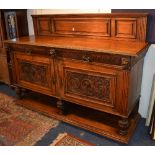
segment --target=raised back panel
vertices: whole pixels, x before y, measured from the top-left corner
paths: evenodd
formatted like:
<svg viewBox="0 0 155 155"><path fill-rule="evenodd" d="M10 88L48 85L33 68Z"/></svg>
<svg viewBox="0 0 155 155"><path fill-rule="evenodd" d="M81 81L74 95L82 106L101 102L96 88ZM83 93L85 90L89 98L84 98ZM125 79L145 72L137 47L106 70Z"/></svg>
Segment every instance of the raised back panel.
<svg viewBox="0 0 155 155"><path fill-rule="evenodd" d="M58 34L64 34L83 35L87 35L91 36L95 35L100 36L110 36L110 19L85 19L79 18L81 19L58 19L54 20L55 29L55 33Z"/></svg>
<svg viewBox="0 0 155 155"><path fill-rule="evenodd" d="M121 40L131 40L135 41L137 40L141 41L145 41L146 37L146 32L147 14L142 13L144 14L77 14L71 15L73 14L53 15L32 15L33 19L35 34L36 35L40 35L59 36L86 37L91 37L95 38L99 37L108 39Z"/></svg>
<svg viewBox="0 0 155 155"><path fill-rule="evenodd" d="M136 19L132 18L134 19L130 18L132 19L116 19L115 22L115 36L118 37L123 38L127 38L136 39L137 31L137 24Z"/></svg>
<svg viewBox="0 0 155 155"><path fill-rule="evenodd" d="M51 23L50 18L38 18L37 26L38 32L38 34L43 35L50 35L52 33L51 30Z"/></svg>

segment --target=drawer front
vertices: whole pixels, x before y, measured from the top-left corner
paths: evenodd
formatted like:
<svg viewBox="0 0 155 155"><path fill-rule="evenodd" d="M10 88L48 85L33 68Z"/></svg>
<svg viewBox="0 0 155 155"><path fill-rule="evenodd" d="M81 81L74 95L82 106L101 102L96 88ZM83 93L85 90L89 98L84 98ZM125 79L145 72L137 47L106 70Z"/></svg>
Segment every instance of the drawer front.
<svg viewBox="0 0 155 155"><path fill-rule="evenodd" d="M53 48L49 47L37 46L29 45L15 44L11 44L11 46L9 46L9 47L12 52L15 51L16 51L23 54L28 55L37 55L45 57L49 57L51 54L50 55L50 50Z"/></svg>
<svg viewBox="0 0 155 155"><path fill-rule="evenodd" d="M113 111L116 107L116 97L117 77L117 72L113 71L114 70L105 69L102 67L95 68L98 66L84 64L76 62L66 61L62 64L60 71L61 73L62 82L61 80L60 86L62 89L62 95L65 100L69 100L72 102L85 106L96 109L102 111L106 110L110 110Z"/></svg>
<svg viewBox="0 0 155 155"><path fill-rule="evenodd" d="M110 30L110 26L111 22L110 19L78 19L57 19L55 20L54 21L55 29L55 33L60 34L64 34L87 35L104 36L110 36L111 34Z"/></svg>
<svg viewBox="0 0 155 155"><path fill-rule="evenodd" d="M21 54L15 53L14 57L15 59L15 63L17 80L17 84L18 84L29 89L39 92L44 92L49 94L53 94L55 93L54 72L53 65L49 58L29 56Z"/></svg>
<svg viewBox="0 0 155 155"><path fill-rule="evenodd" d="M115 54L111 54L99 52L88 51L78 50L64 49L48 47L37 46L27 45L20 45L12 44L11 47L10 47L12 51L17 51L24 54L29 55L36 55L53 58L66 58L76 60L81 60L79 61L94 63L92 62L99 63L100 63L108 65L114 68L129 69L131 68L131 57L129 56Z"/></svg>
<svg viewBox="0 0 155 155"><path fill-rule="evenodd" d="M60 49L56 49L56 57L60 58L64 58L76 60L79 60L86 63L99 63L110 66L110 67L124 69L130 69L131 67L131 58L129 56L125 56L114 54L102 53L98 52L82 51L72 50Z"/></svg>

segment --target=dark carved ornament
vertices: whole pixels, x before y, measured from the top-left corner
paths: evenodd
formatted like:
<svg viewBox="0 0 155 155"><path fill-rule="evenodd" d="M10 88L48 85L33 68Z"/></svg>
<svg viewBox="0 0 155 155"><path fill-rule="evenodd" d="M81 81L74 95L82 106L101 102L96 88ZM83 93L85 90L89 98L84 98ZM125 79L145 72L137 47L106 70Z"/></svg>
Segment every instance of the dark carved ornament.
<svg viewBox="0 0 155 155"><path fill-rule="evenodd" d="M108 102L110 102L110 79L108 79L105 77L90 75L84 73L80 73L76 72L67 71L65 72L66 80L65 93L76 94L82 96L89 97Z"/></svg>
<svg viewBox="0 0 155 155"><path fill-rule="evenodd" d="M20 71L20 80L21 80L35 84L46 87L48 87L47 74L47 67L42 65L32 64L28 62L26 62L20 61L19 64L21 73Z"/></svg>

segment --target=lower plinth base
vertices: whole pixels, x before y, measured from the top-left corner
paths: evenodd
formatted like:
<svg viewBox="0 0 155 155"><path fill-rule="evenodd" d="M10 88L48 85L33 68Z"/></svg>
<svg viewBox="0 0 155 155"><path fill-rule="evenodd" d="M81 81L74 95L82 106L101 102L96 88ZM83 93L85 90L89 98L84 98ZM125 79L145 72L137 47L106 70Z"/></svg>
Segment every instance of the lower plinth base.
<svg viewBox="0 0 155 155"><path fill-rule="evenodd" d="M59 110L56 105L56 99L44 95L32 93L30 93L30 94L26 96L21 100L16 100L16 103L20 105L35 111L39 112L48 116L56 119L70 124L87 130L93 132L111 139L122 143L128 143L132 136L136 127L138 121L140 117L140 115L136 113L131 114L130 118L129 119L129 126L128 131L126 135L120 135L118 129L118 121L121 117L115 116L101 112L87 108L68 103L67 109L67 113L64 115L59 114Z"/></svg>

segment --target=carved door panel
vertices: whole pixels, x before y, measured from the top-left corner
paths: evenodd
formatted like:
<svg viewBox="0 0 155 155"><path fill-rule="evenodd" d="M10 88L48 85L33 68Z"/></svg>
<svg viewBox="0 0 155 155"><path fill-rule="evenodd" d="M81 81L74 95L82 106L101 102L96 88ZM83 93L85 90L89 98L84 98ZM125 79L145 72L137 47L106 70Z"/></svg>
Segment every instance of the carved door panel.
<svg viewBox="0 0 155 155"><path fill-rule="evenodd" d="M117 80L119 77L119 72L114 70L105 68L102 66L93 65L85 63L81 63L74 61L65 60L65 61L61 63L60 76L62 80L61 81L60 86L62 89L61 93L64 99L67 100L73 101L75 103L89 107L99 110L103 111L116 110L117 108L116 94L117 84Z"/></svg>
<svg viewBox="0 0 155 155"><path fill-rule="evenodd" d="M15 60L15 63L17 79L17 84L19 84L19 85L29 89L35 91L51 95L52 93L54 96L55 90L55 86L53 62L51 59L44 57L40 57L36 56L26 55L17 53L16 52L14 56Z"/></svg>

